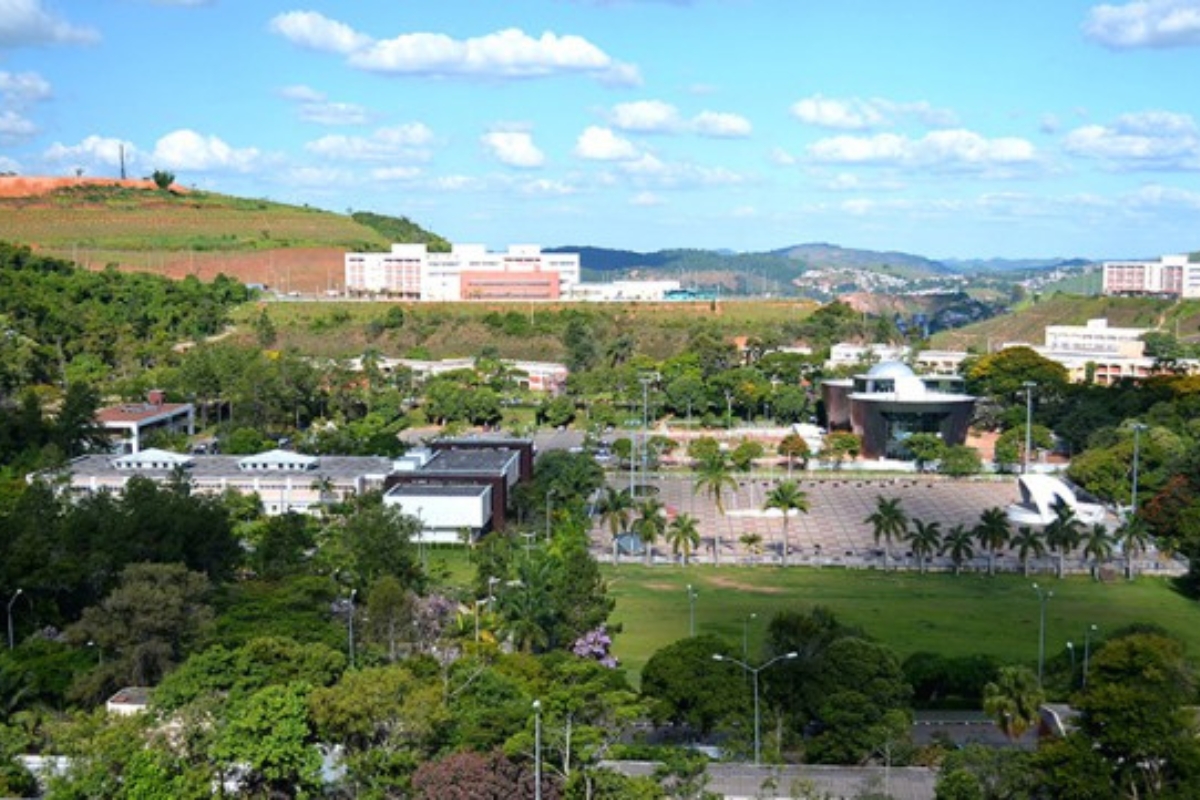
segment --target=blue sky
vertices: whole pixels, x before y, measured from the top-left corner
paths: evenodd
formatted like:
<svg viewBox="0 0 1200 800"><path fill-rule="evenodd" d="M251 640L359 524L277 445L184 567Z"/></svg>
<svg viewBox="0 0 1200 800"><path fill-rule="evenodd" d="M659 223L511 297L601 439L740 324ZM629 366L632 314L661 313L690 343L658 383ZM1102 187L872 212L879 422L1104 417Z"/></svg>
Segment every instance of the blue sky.
<svg viewBox="0 0 1200 800"><path fill-rule="evenodd" d="M1095 3L1082 0L593 0L0 0L0 172L117 175L119 143L124 143L133 176L169 168L188 186L325 207L401 214L457 242L597 245L641 250L690 247L759 251L813 241L942 257L1148 256L1200 248L1200 0Z"/></svg>

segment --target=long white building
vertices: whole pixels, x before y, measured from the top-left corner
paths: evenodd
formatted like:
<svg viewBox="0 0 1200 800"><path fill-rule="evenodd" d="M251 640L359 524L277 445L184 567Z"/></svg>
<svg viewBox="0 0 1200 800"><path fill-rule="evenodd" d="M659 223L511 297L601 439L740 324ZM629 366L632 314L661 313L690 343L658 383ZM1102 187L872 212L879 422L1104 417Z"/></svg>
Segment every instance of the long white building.
<svg viewBox="0 0 1200 800"><path fill-rule="evenodd" d="M537 245L513 245L503 252L489 252L483 245L455 244L449 253L430 253L425 244L393 244L390 253L345 253L345 288L350 294L383 294L405 300L429 302L451 302L469 300L557 300L571 294L580 281L580 256L573 253L543 253Z"/></svg>
<svg viewBox="0 0 1200 800"><path fill-rule="evenodd" d="M1191 298L1200 297L1200 263L1190 262L1188 254L1162 256L1158 261L1122 261L1104 262L1102 294L1109 295L1158 295Z"/></svg>

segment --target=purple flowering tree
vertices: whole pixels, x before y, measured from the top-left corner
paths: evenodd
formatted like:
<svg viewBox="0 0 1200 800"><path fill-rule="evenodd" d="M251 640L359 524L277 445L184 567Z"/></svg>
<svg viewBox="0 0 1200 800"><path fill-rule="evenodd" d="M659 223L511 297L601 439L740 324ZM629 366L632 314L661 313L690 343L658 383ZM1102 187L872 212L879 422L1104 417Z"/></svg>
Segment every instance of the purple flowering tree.
<svg viewBox="0 0 1200 800"><path fill-rule="evenodd" d="M607 668L614 669L618 666L618 659L611 654L612 640L607 631L606 626L602 624L598 627L589 631L575 641L572 647L572 651L576 656L596 661Z"/></svg>

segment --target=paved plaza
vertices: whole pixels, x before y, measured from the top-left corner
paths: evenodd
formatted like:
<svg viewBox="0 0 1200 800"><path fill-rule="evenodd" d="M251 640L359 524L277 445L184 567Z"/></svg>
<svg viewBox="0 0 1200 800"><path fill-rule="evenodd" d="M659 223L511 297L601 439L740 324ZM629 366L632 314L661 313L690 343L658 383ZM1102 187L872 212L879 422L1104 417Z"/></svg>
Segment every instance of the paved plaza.
<svg viewBox="0 0 1200 800"><path fill-rule="evenodd" d="M875 511L878 497L899 498L908 518L939 523L943 535L956 524L974 528L985 508L1004 507L1020 499L1016 476L961 479L908 474L891 477L798 473L793 477L808 497L810 508L808 514L793 514L789 525L790 563L857 568L883 566L883 545L875 543L872 526L865 520ZM762 511L766 497L781 476L749 475L739 478L737 490L724 494L725 516L720 515L710 495L695 492L691 475L653 475L642 483L655 487L670 516L687 512L698 520L702 541L692 560L712 564L718 538L720 563L781 562L782 516L779 511ZM611 557L612 543L610 533L597 516L593 529L593 546L598 557ZM892 542L893 565L916 566L904 542ZM997 569L1019 570L1017 553L1005 549L996 560ZM1142 560L1140 570L1172 570L1176 567L1150 556ZM752 554L740 540L745 534L761 535L761 555ZM977 545L975 558L963 565L966 570L986 568L986 552ZM1090 566L1078 552L1067 558L1068 571L1086 571ZM654 560L664 562L674 558L668 545L660 541L654 547ZM951 569L949 558L938 556L926 561L929 569ZM1052 569L1053 558L1030 559L1033 570ZM615 473L609 480L618 488L629 487L626 473ZM1108 520L1111 531L1116 519Z"/></svg>

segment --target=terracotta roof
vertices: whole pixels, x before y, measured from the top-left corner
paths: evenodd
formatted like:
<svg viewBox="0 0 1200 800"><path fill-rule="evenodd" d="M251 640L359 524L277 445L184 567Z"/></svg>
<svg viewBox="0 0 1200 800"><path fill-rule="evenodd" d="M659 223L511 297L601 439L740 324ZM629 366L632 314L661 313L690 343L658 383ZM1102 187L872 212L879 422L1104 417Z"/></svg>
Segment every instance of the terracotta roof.
<svg viewBox="0 0 1200 800"><path fill-rule="evenodd" d="M164 415L168 415L186 410L190 404L182 403L171 403L155 404L143 402L106 407L97 411L95 419L102 424L120 422L135 422Z"/></svg>

